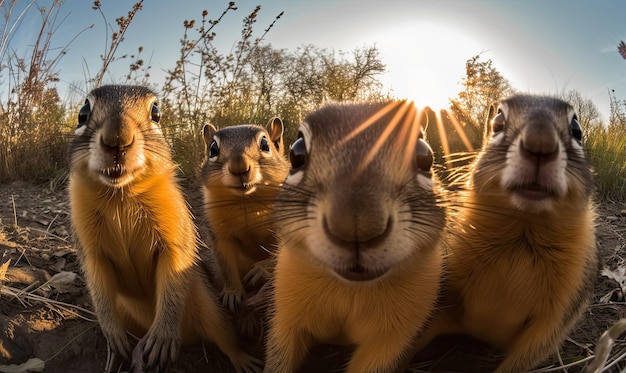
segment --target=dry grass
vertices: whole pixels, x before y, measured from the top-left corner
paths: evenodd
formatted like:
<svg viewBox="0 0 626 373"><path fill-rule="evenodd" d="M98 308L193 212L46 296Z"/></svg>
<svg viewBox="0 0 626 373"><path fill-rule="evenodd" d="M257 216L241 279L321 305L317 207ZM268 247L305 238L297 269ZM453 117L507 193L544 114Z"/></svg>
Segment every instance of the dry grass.
<svg viewBox="0 0 626 373"><path fill-rule="evenodd" d="M590 129L587 136L586 145L587 152L594 169L599 192L602 198L616 200L624 200L626 197L626 125L622 126L616 126L610 129L605 128L602 126L597 126Z"/></svg>

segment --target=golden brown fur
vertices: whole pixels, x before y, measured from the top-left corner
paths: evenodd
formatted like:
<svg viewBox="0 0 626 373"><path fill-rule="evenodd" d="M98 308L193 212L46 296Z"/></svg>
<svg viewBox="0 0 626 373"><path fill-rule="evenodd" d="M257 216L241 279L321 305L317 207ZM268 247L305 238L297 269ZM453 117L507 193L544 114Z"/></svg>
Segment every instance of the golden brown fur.
<svg viewBox="0 0 626 373"><path fill-rule="evenodd" d="M91 92L79 116L79 126L71 146L71 171L69 188L72 224L80 244L83 269L100 325L113 351L129 359L131 344L126 331L143 337L136 347L132 357L141 356L142 361L133 361L137 370L145 363L147 370L163 369L176 358L181 343L212 341L229 357L238 371L253 369L258 362L239 350L234 332L198 265L197 233L187 206L176 182L176 167L171 159L170 152L157 124L160 116L154 95L147 88L131 86L104 86Z"/></svg>
<svg viewBox="0 0 626 373"><path fill-rule="evenodd" d="M243 333L250 336L255 334L258 324L254 314L241 305L248 292L264 284L270 276L272 262L269 257L276 247L275 228L271 218L276 193L286 176L289 168L283 149L283 122L278 118L272 118L265 128L257 125L240 125L228 127L218 130L210 124L204 127L204 140L206 144L206 159L202 167L202 180L204 188L205 209L224 284L220 296L222 303L234 314Z"/></svg>
<svg viewBox="0 0 626 373"><path fill-rule="evenodd" d="M445 303L427 335L417 344L421 347L437 334L465 333L503 349L506 355L495 372L518 372L527 371L555 352L588 303L597 273L597 253L595 241L595 209L592 201L593 179L577 135L580 129L570 105L562 101L544 97L517 95L501 101L498 113L492 113L494 134L483 148L473 166L469 189L461 196L453 230L448 236L449 250L444 260L447 270Z"/></svg>
<svg viewBox="0 0 626 373"><path fill-rule="evenodd" d="M288 172L288 165L283 153L283 125L279 118L274 118L268 122L267 129L257 125L241 125L228 127L218 130L210 125L205 126L204 132L207 154L207 158L202 168L202 179L204 188L206 212L215 247L224 277L224 286L221 296L223 303L233 312L237 310L246 295L246 288L260 283L267 279L267 262L276 245L275 228L270 220L276 194Z"/></svg>
<svg viewBox="0 0 626 373"><path fill-rule="evenodd" d="M330 104L307 116L300 128L301 138L293 144L290 156L292 168L277 198L276 218L280 224L279 234L280 244L276 264L266 366L266 372L284 373L297 371L312 346L319 343L352 344L356 347L347 367L349 373L394 372L416 334L420 332L430 315L438 294L441 266L441 259L437 246L444 225L445 211L437 204L430 174L432 155L428 146L419 136L419 127L414 121L416 108L407 102L393 102L388 104Z"/></svg>

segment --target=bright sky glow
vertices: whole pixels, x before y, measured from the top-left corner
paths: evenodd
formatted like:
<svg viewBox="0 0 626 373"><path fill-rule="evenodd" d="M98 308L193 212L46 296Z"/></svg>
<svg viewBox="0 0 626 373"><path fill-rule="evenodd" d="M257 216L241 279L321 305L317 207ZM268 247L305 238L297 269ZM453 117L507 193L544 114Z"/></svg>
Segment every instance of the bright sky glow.
<svg viewBox="0 0 626 373"><path fill-rule="evenodd" d="M389 29L385 34L381 35L381 39L386 41L379 46L381 55L385 57L388 73L381 79L386 87L390 88L397 97L413 100L419 108L428 106L436 110L449 107L449 98L454 97L462 89L460 82L465 73L465 61L480 51L480 46L466 35L448 25L433 23L406 23Z"/></svg>

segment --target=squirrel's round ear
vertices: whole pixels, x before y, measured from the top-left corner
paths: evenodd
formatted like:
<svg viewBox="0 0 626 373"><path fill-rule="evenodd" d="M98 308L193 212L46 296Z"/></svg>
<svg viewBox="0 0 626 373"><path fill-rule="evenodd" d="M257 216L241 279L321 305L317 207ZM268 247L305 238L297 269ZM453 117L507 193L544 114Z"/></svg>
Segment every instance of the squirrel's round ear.
<svg viewBox="0 0 626 373"><path fill-rule="evenodd" d="M498 104L497 102L490 105L486 125L489 126L492 120L497 113L498 108Z"/></svg>
<svg viewBox="0 0 626 373"><path fill-rule="evenodd" d="M488 139L491 136L497 135L504 130L506 123L506 118L502 108L506 105L496 102L490 106L489 111L485 125L484 140Z"/></svg>
<svg viewBox="0 0 626 373"><path fill-rule="evenodd" d="M271 137L272 141L276 141L280 136L281 138L284 132L284 127L283 123L281 119L277 117L273 117L275 118L270 119L266 126L266 128Z"/></svg>
<svg viewBox="0 0 626 373"><path fill-rule="evenodd" d="M275 117L270 119L266 126L266 129L270 136L271 140L274 144L279 153L279 154L283 154L284 149L283 148L283 142L284 126L282 121L279 117Z"/></svg>
<svg viewBox="0 0 626 373"><path fill-rule="evenodd" d="M217 132L217 128L210 124L206 124L203 128L203 137L206 144L208 145L212 142L214 134Z"/></svg>

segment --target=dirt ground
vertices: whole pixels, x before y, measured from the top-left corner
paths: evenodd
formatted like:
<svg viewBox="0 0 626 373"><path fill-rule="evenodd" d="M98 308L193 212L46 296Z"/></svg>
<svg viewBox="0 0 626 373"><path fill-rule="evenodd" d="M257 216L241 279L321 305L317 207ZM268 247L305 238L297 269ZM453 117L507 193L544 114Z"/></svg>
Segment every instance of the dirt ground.
<svg viewBox="0 0 626 373"><path fill-rule="evenodd" d="M29 371L62 372L103 372L107 358L107 345L95 319L78 261L76 247L70 236L69 205L64 187L36 186L20 182L0 185L0 264L6 264L0 271L0 372L27 372L24 365L8 370L8 364L44 364L43 371L35 368ZM561 355L564 365L592 355L598 337L619 319L626 316L623 289L626 285L626 210L626 204L605 202L600 205L598 240L602 258L602 266L614 272L614 278L599 274L594 300L562 348ZM476 359L461 366L449 367L440 362L456 360L437 358L443 348L459 356L476 348L476 344L443 339L435 341L420 357L423 363L413 363L411 371L480 371L485 363ZM185 347L178 361L169 372L228 372L232 370L226 357L211 345ZM323 345L315 350L307 366L307 371L336 371L337 367L327 368L333 362L341 361L346 353ZM621 361L604 371L617 372L626 367L626 335L613 348L610 358ZM580 372L585 363L576 363L565 371ZM198 196L193 190L189 194Z"/></svg>

